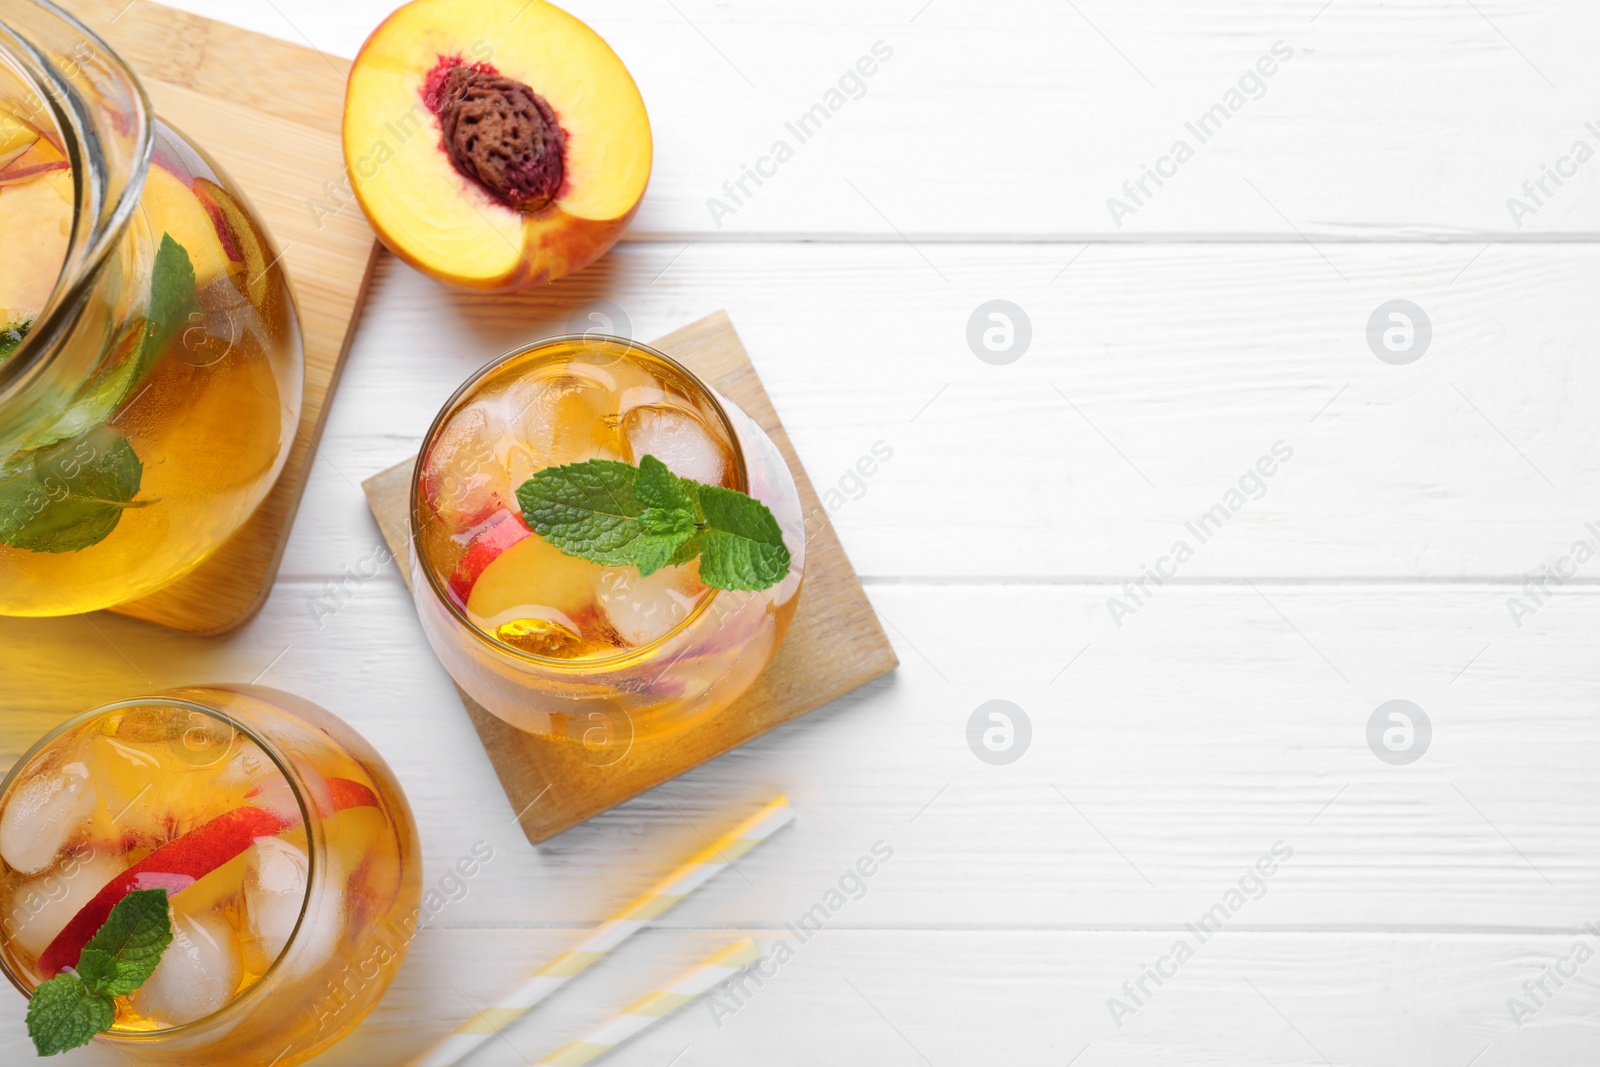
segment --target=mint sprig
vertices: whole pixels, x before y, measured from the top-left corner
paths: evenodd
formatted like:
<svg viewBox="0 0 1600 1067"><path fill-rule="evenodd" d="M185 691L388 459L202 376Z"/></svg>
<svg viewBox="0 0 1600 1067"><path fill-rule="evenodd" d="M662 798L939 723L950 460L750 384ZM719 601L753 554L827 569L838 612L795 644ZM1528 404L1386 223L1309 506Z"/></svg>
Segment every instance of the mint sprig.
<svg viewBox="0 0 1600 1067"><path fill-rule="evenodd" d="M708 587L759 592L776 584L788 574L792 559L776 519L762 502L740 492L677 477L658 458L645 454L637 467L621 461L599 459L541 470L516 490L527 526L564 553L605 566L635 566L644 577L667 565L681 565L699 557L701 581Z"/></svg>
<svg viewBox="0 0 1600 1067"><path fill-rule="evenodd" d="M165 889L132 891L114 906L105 923L81 952L77 967L42 983L31 996L26 1019L28 1031L40 1056L49 1056L88 1044L96 1034L109 1030L115 1023L114 998L131 994L150 977L173 938L170 908Z"/></svg>

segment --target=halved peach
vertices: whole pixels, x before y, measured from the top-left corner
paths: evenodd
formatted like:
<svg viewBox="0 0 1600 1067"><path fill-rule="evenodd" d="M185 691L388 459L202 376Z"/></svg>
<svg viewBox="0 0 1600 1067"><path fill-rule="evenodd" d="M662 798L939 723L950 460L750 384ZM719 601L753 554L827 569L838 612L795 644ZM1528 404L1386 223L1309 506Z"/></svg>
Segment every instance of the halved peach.
<svg viewBox="0 0 1600 1067"><path fill-rule="evenodd" d="M611 48L583 22L543 0L414 0L392 14L367 40L350 71L342 135L350 182L366 215L384 244L404 261L446 283L491 291L530 288L579 270L611 248L635 213L648 183L653 151L648 116L634 80Z"/></svg>

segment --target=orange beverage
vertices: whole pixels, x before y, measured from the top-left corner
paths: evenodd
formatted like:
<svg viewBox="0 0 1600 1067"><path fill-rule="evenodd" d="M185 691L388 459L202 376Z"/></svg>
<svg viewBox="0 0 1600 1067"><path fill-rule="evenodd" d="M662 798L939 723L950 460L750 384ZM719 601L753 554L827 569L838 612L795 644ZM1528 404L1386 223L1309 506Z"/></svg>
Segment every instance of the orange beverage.
<svg viewBox="0 0 1600 1067"><path fill-rule="evenodd" d="M133 1064L205 1063L217 1067L299 1064L340 1039L374 1006L401 965L419 914L420 874L413 817L398 784L382 758L342 720L291 695L254 686L180 689L108 705L73 719L35 745L0 786L0 968L25 995L78 961L79 953L118 899L133 889L167 889L174 936L151 977L133 993L115 998L115 1026L99 1038Z"/></svg>
<svg viewBox="0 0 1600 1067"><path fill-rule="evenodd" d="M282 472L298 425L303 385L303 357L297 316L277 252L242 194L210 159L153 116L127 69L88 31L34 0L17 0L6 21L39 49L38 55L0 47L0 232L11 252L0 258L0 615L61 615L120 605L169 585L203 561L250 517Z"/></svg>
<svg viewBox="0 0 1600 1067"><path fill-rule="evenodd" d="M426 636L455 680L481 705L523 729L581 747L597 762L613 762L633 743L657 740L730 706L770 662L794 614L805 567L801 508L793 477L769 437L743 413L682 366L660 352L625 339L590 335L547 340L499 359L463 386L436 419L419 458L413 489L412 584ZM521 512L516 490L540 470L602 458L635 464L652 454L680 478L745 493L768 506L792 558L788 575L770 588L753 591L708 588L701 580L697 560L662 567L646 577L634 566L606 566L565 553L530 530Z"/></svg>

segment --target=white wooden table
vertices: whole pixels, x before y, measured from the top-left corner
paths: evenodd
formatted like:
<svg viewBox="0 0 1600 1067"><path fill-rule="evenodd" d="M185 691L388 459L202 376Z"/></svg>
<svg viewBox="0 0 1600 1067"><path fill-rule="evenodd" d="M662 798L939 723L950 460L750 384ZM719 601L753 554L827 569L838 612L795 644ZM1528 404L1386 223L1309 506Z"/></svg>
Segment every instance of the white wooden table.
<svg viewBox="0 0 1600 1067"><path fill-rule="evenodd" d="M742 930L769 947L880 839L894 858L732 1017L694 1008L614 1057L622 1065L1478 1065L1593 1063L1600 1022L1600 898L1599 559L1513 613L1525 581L1599 535L1600 490L1600 161L1568 158L1576 140L1600 150L1599 10L1584 0L1263 0L713 3L703 0L572 1L629 63L650 106L657 142L655 178L629 239L597 267L546 292L510 300L448 292L385 257L272 600L258 620L232 638L194 641L113 617L0 622L5 714L37 734L73 711L156 686L256 678L316 700L350 720L389 757L418 811L429 884L480 839L496 858L424 933L384 1005L321 1065L393 1065L616 907L737 813L781 789L801 812L796 826L483 1051L482 1066L524 1064ZM840 489L833 517L904 662L890 679L535 849L527 844L391 567L318 627L312 601L380 545L357 482L410 454L443 398L499 351L604 310L647 339L722 306L730 310L815 482ZM390 0L179 0L181 6L348 57ZM881 40L893 56L731 214L708 207ZM1022 759L990 766L968 749L968 717L990 699L1024 708L1033 733ZM1421 759L1394 766L1368 748L1368 717L1395 698L1424 709L1433 734ZM969 317L996 298L1025 309L1032 343L1014 363L984 362L967 343ZM1390 300L1412 301L1432 326L1422 358L1395 366L1368 346L1368 319ZM3 994L0 1061L25 1061L20 998ZM1293 457L1228 496L1278 441ZM1246 873L1277 844L1293 855L1258 884ZM879 441L894 453L869 480L850 473ZM1228 520L1202 541L1186 525L1220 503ZM1220 903L1226 923L1204 940L1188 927ZM116 1064L113 1053L84 1050L62 1063ZM1572 175L1529 197L1546 166ZM1203 143L1187 126L1220 102ZM1130 595L1146 566L1173 576ZM1145 164L1168 175L1130 196Z"/></svg>

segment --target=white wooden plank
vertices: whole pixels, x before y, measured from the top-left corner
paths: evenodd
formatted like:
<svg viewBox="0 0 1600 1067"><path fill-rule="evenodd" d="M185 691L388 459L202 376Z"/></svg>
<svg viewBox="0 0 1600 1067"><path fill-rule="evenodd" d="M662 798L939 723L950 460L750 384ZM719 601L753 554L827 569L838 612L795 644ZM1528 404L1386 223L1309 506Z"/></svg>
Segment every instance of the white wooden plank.
<svg viewBox="0 0 1600 1067"><path fill-rule="evenodd" d="M804 460L861 574L1018 579L1136 578L1184 539L1196 554L1177 570L1184 580L1222 576L1437 578L1520 575L1556 560L1584 533L1600 483L1594 412L1600 401L1600 369L1590 355L1600 316L1591 288L1600 260L1591 248L1494 247L1482 253L1451 246L1343 246L1329 251L1348 282L1305 246L1093 247L1074 264L1067 249L989 245L937 250L948 284L905 247L765 245L626 246L595 271L538 295L508 300L448 293L387 257L345 376L284 567L289 576L330 575L361 560L378 545L356 482L412 454L437 409L464 377L494 355L537 337L587 326L589 312L624 313L634 337L653 338L718 307L729 308ZM1032 347L1010 366L984 364L967 345L967 322L979 304L999 296L1021 305L1032 321ZM1428 352L1410 367L1382 363L1366 345L1367 322L1379 305L1400 297L1422 306L1434 329ZM1295 453L1251 500L1227 495L1277 441ZM1222 532L1203 543L1185 528L1215 504L1241 504ZM857 479L856 466L880 440L894 453L869 479Z"/></svg>
<svg viewBox="0 0 1600 1067"><path fill-rule="evenodd" d="M715 1018L708 1000L690 1006L605 1061L623 1067L718 1063L923 1065L1076 1063L1093 1067L1180 1063L1200 1067L1280 1067L1287 1064L1366 1064L1375 1067L1458 1067L1473 1060L1491 1067L1589 1062L1600 993L1587 961L1517 1028L1506 1003L1558 962L1571 971L1576 943L1600 943L1584 930L1539 936L1357 935L1227 931L1202 944L1186 931L860 931L825 928L805 943L759 987L747 979L748 996L719 993ZM448 931L423 931L391 993L353 1036L313 1062L319 1067L394 1067L574 938L577 931ZM471 1062L487 1067L521 1067L672 976L691 961L745 933L742 927L647 932L483 1048ZM1147 998L1117 1027L1107 1006L1112 996L1131 1004L1121 986L1167 955L1178 938L1187 938L1195 954ZM0 1047L30 1057L19 1021L22 1000L8 988L0 994ZM109 1067L122 1062L112 1051L90 1048L61 1057L65 1067ZM755 938L770 954L786 932L758 930Z"/></svg>
<svg viewBox="0 0 1600 1067"><path fill-rule="evenodd" d="M783 966L732 1015L713 1018L709 1004L696 1005L615 1057L616 1064L717 1063L1029 1064L1076 1063L1090 1067L1133 1064L1260 1065L1304 1064L1459 1065L1480 1054L1479 1064L1579 1063L1593 1044L1594 1013L1600 1002L1593 976L1582 970L1519 1031L1510 1022L1505 999L1521 994L1520 983L1570 955L1579 934L1532 938L1438 938L1273 934L1224 935L1203 945L1177 974L1117 1029L1106 1003L1186 932L1076 934L967 932L836 932L824 930ZM691 937L654 936L642 966L617 960L569 1005L551 1003L548 1014L527 1019L490 1048L485 1064L519 1065L558 1035L569 1034L668 975L685 959L737 934L699 930ZM491 948L487 936L450 934L451 960L437 962L432 944L424 948L438 973L473 973L478 960L525 950L526 937ZM362 1059L364 1038L390 1040L419 1021L389 1008L407 993L400 989L360 1039L330 1055L330 1063L396 1062ZM424 1018L449 1023L460 1006L435 994ZM487 995L497 987L477 970L478 987ZM776 938L757 936L769 952ZM1592 950L1596 937L1580 935Z"/></svg>
<svg viewBox="0 0 1600 1067"><path fill-rule="evenodd" d="M633 237L846 235L894 241L896 231L920 237L988 235L1144 238L1161 235L1242 234L1282 238L1523 236L1600 234L1600 163L1561 163L1579 138L1600 150L1600 134L1587 130L1600 80L1589 55L1600 15L1583 0L1461 3L1438 0L1397 9L1378 0L1302 0L1290 6L1265 0L1062 4L1016 0L977 5L909 0L871 5L835 0L789 6L573 0L565 5L605 35L630 66L651 110L657 148L654 178ZM179 6L351 57L394 0L289 0L243 6L229 0L178 0ZM818 103L878 40L894 55L838 105L820 132L803 143L784 126ZM1506 201L1558 164L1574 174L1560 189L1551 183L1519 226ZM724 216L707 202L758 164L774 175ZM1185 127L1215 105L1234 105L1224 124L1203 141ZM1279 41L1292 55L1270 78L1241 82ZM1173 173L1161 188L1146 180L1143 206L1122 190L1149 166ZM1181 166L1161 161L1182 138L1195 154ZM795 154L780 166L761 162L782 138ZM1114 195L1137 208L1118 225L1107 202Z"/></svg>
<svg viewBox="0 0 1600 1067"><path fill-rule="evenodd" d="M585 925L599 921L745 809L787 791L801 813L798 825L667 919L669 925L760 924L798 911L880 838L897 851L875 894L850 911L845 925L1111 928L1179 925L1280 838L1297 853L1251 922L1296 928L1550 931L1578 923L1600 885L1600 828L1594 820L1600 740L1591 724L1598 683L1586 666L1600 637L1600 590L1565 590L1518 630L1508 620L1504 589L1488 586L1182 586L1163 589L1118 630L1105 611L1113 587L876 586L871 591L904 664L895 676L535 850L523 842L474 732L422 639L396 575L386 570L318 630L303 606L316 587L282 582L265 617L222 643L183 638L121 619L0 620L0 673L9 680L3 756L10 757L66 713L155 686L255 676L319 702L349 719L387 755L416 807L431 879L481 838L502 857L446 921L457 926ZM1382 764L1366 746L1365 725L1378 704L1399 697L1421 704L1433 722L1431 749L1409 768ZM1032 747L1012 766L985 766L967 746L967 722L979 705L999 698L1017 703L1032 720Z"/></svg>

